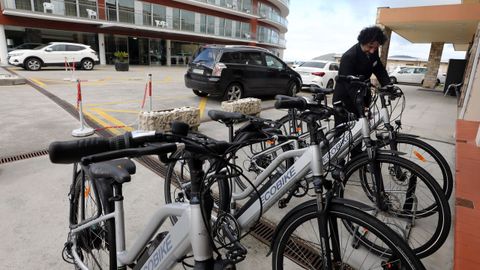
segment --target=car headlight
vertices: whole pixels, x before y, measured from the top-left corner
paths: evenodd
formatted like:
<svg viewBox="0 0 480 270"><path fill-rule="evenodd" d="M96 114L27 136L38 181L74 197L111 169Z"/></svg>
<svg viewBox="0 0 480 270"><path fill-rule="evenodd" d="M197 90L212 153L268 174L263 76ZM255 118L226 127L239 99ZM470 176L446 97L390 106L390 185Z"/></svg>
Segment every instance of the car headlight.
<svg viewBox="0 0 480 270"><path fill-rule="evenodd" d="M25 53L13 53L9 54L9 56L14 57L23 55Z"/></svg>

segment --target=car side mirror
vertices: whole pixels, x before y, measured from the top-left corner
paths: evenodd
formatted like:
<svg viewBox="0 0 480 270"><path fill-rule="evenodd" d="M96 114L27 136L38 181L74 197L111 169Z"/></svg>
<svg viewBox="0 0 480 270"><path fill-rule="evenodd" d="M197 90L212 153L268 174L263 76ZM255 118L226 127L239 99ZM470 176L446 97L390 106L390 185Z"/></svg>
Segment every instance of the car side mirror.
<svg viewBox="0 0 480 270"><path fill-rule="evenodd" d="M50 52L53 51L52 48L46 48L45 50L46 52Z"/></svg>

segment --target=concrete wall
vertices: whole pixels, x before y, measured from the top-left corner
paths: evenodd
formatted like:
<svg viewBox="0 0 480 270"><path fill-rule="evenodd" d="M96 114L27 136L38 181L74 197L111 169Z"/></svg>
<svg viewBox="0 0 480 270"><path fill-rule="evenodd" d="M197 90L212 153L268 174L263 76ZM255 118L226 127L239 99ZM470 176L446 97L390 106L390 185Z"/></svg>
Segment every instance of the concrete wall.
<svg viewBox="0 0 480 270"><path fill-rule="evenodd" d="M466 109L464 117L464 120L475 121L480 121L480 61L477 61L476 71L475 74L471 74L471 76L475 76L473 78L473 82L469 100L468 99L468 104L466 104Z"/></svg>

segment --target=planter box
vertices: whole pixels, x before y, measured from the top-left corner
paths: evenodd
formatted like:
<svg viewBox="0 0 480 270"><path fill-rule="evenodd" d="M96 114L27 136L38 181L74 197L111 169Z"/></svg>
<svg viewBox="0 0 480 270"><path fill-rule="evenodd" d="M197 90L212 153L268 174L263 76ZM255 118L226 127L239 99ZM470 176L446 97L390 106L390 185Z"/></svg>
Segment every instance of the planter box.
<svg viewBox="0 0 480 270"><path fill-rule="evenodd" d="M152 130L159 131L171 131L171 123L175 121L181 121L187 123L193 129L197 130L200 123L200 112L198 108L188 107L180 107L182 108L177 108L166 110L147 112L140 112L139 117L139 124L138 129L152 131Z"/></svg>
<svg viewBox="0 0 480 270"><path fill-rule="evenodd" d="M129 71L129 63L125 62L117 62L116 61L115 66L116 71Z"/></svg>
<svg viewBox="0 0 480 270"><path fill-rule="evenodd" d="M225 101L221 103L222 110L229 112L237 112L249 115L252 115L259 116L261 111L261 100L256 98L243 98L245 99L241 99L234 101Z"/></svg>

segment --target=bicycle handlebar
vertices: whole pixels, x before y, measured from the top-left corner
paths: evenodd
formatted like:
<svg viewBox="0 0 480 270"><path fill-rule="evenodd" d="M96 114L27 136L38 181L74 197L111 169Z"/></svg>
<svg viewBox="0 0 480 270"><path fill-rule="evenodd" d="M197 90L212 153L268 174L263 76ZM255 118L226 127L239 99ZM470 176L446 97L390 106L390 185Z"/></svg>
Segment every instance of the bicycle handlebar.
<svg viewBox="0 0 480 270"><path fill-rule="evenodd" d="M276 101L274 105L276 109L290 109L292 108L302 110L306 110L307 108L307 103L305 99L301 97L293 97L281 95L276 95L278 96L275 96Z"/></svg>

